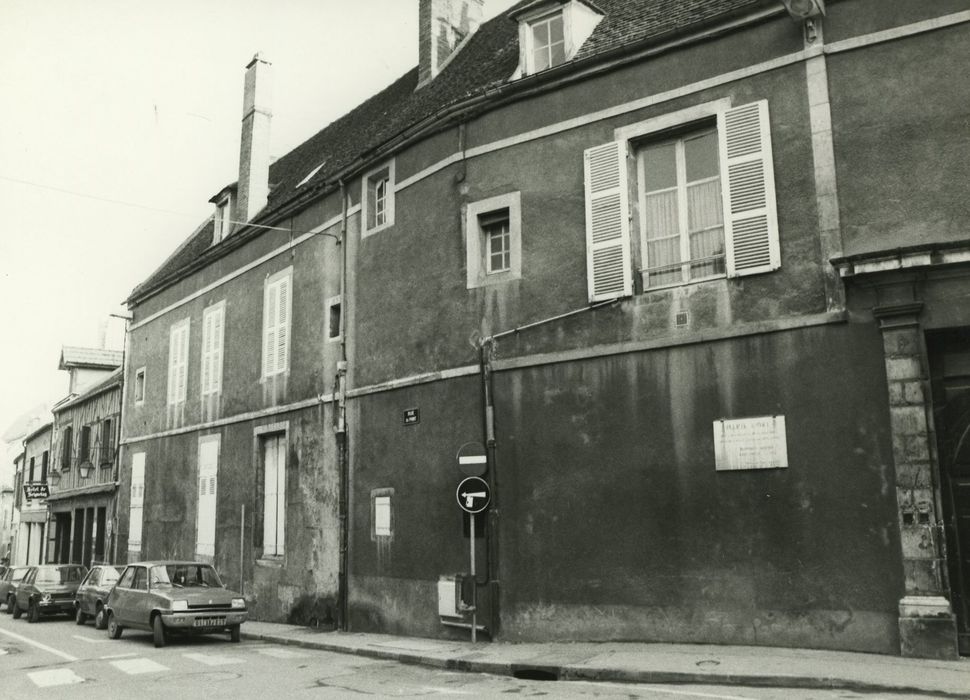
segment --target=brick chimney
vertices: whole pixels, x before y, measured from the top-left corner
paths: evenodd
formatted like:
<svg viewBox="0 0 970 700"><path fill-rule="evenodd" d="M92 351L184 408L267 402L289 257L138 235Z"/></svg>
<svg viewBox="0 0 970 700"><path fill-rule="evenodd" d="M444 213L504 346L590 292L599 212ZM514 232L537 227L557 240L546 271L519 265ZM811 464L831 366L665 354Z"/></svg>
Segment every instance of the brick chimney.
<svg viewBox="0 0 970 700"><path fill-rule="evenodd" d="M443 68L455 53L461 42L477 30L482 21L484 0L420 0L419 9L419 88L431 81Z"/></svg>
<svg viewBox="0 0 970 700"><path fill-rule="evenodd" d="M272 64L257 53L246 67L243 108L237 201L235 208L235 220L249 222L268 203L269 185L271 101L272 91Z"/></svg>

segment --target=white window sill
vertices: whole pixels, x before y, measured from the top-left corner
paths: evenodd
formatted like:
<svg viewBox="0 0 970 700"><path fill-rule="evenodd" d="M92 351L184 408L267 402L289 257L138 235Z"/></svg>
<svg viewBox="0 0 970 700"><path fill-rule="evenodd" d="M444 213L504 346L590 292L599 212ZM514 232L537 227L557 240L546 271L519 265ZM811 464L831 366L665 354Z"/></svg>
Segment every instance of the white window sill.
<svg viewBox="0 0 970 700"><path fill-rule="evenodd" d="M284 561L284 557L281 555L264 555L264 556L256 559L255 564L262 567L279 569L283 567Z"/></svg>
<svg viewBox="0 0 970 700"><path fill-rule="evenodd" d="M391 221L381 225L371 228L366 228L362 230L362 239L390 228L393 227L394 223L395 222Z"/></svg>

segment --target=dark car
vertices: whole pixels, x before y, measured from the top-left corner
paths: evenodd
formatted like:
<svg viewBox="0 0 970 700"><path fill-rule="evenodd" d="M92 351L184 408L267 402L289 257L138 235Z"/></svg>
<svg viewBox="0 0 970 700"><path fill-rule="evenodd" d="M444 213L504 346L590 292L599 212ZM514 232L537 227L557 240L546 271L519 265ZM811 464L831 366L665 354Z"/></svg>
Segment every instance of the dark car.
<svg viewBox="0 0 970 700"><path fill-rule="evenodd" d="M30 567L15 591L14 618L19 618L23 612L27 613L29 622L37 622L41 615L60 614L74 615L74 599L78 586L88 571L85 566L74 564L49 564Z"/></svg>
<svg viewBox="0 0 970 700"><path fill-rule="evenodd" d="M75 620L78 625L83 624L89 618L94 618L95 627L102 630L107 628L107 618L104 605L111 590L120 578L120 569L110 565L94 565L90 570L78 588L75 597Z"/></svg>
<svg viewBox="0 0 970 700"><path fill-rule="evenodd" d="M240 627L248 615L245 599L239 594L224 587L214 568L206 563L185 561L139 562L128 566L107 599L108 633L112 639L120 639L123 629L130 628L152 631L155 647L163 647L171 633L215 633L228 631L231 641L240 642Z"/></svg>
<svg viewBox="0 0 970 700"><path fill-rule="evenodd" d="M14 599L16 588L27 572L30 567L9 567L0 579L0 603L5 603L8 615L13 612L15 605Z"/></svg>

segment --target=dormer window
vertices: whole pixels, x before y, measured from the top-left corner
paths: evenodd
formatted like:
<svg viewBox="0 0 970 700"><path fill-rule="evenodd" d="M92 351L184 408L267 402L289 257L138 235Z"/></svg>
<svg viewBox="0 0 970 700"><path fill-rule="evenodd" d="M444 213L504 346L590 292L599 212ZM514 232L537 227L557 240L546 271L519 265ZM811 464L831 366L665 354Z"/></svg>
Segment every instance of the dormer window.
<svg viewBox="0 0 970 700"><path fill-rule="evenodd" d="M520 63L512 79L541 72L571 61L602 19L602 15L583 0L538 0L521 8L510 16L519 23Z"/></svg>
<svg viewBox="0 0 970 700"><path fill-rule="evenodd" d="M214 218L214 225L215 227L213 239L213 244L219 242L229 235L231 227L231 219L230 196L227 195L217 202Z"/></svg>
<svg viewBox="0 0 970 700"><path fill-rule="evenodd" d="M563 13L560 11L553 14L534 21L529 24L532 44L530 53L531 57L530 73L539 72L558 65L566 61L564 25Z"/></svg>

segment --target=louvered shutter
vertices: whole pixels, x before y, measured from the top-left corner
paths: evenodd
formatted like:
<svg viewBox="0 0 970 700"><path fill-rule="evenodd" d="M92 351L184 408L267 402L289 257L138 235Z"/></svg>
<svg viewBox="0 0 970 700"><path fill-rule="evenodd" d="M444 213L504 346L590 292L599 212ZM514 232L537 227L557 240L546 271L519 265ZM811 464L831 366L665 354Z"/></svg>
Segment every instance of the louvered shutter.
<svg viewBox="0 0 970 700"><path fill-rule="evenodd" d="M285 372L288 368L290 324L290 277L284 277L278 281L278 302L276 372Z"/></svg>
<svg viewBox="0 0 970 700"><path fill-rule="evenodd" d="M277 341L276 337L278 306L278 287L274 284L270 284L265 287L264 304L264 337L263 360L263 376L267 377L275 373Z"/></svg>
<svg viewBox="0 0 970 700"><path fill-rule="evenodd" d="M169 365L168 372L167 399L167 404L172 405L176 403L177 392L178 364L178 333L176 327L173 326L170 331Z"/></svg>
<svg viewBox="0 0 970 700"><path fill-rule="evenodd" d="M132 457L132 472L130 494L128 545L130 551L141 551L142 527L144 495L145 453L135 453Z"/></svg>
<svg viewBox="0 0 970 700"><path fill-rule="evenodd" d="M196 552L201 555L214 556L216 513L216 482L218 466L219 441L211 439L199 442L199 493L197 519L197 539Z"/></svg>
<svg viewBox="0 0 970 700"><path fill-rule="evenodd" d="M178 389L177 402L184 402L187 395L188 343L189 345L189 323L186 321L180 330L178 377Z"/></svg>
<svg viewBox="0 0 970 700"><path fill-rule="evenodd" d="M213 341L212 344L212 356L210 366L211 377L210 388L212 392L221 392L222 370L222 365L225 307L221 306L213 313L212 328Z"/></svg>
<svg viewBox="0 0 970 700"><path fill-rule="evenodd" d="M203 343L201 369L201 393L203 397L211 392L212 375L212 366L213 322L212 324L214 313L208 312L203 315Z"/></svg>
<svg viewBox="0 0 970 700"><path fill-rule="evenodd" d="M721 112L718 116L718 128L722 172L727 274L731 277L767 272L780 268L780 257L769 117L767 101L760 101Z"/></svg>
<svg viewBox="0 0 970 700"><path fill-rule="evenodd" d="M626 151L626 142L612 142L586 150L584 160L586 204L587 252L587 276L590 302L632 295L632 280Z"/></svg>

